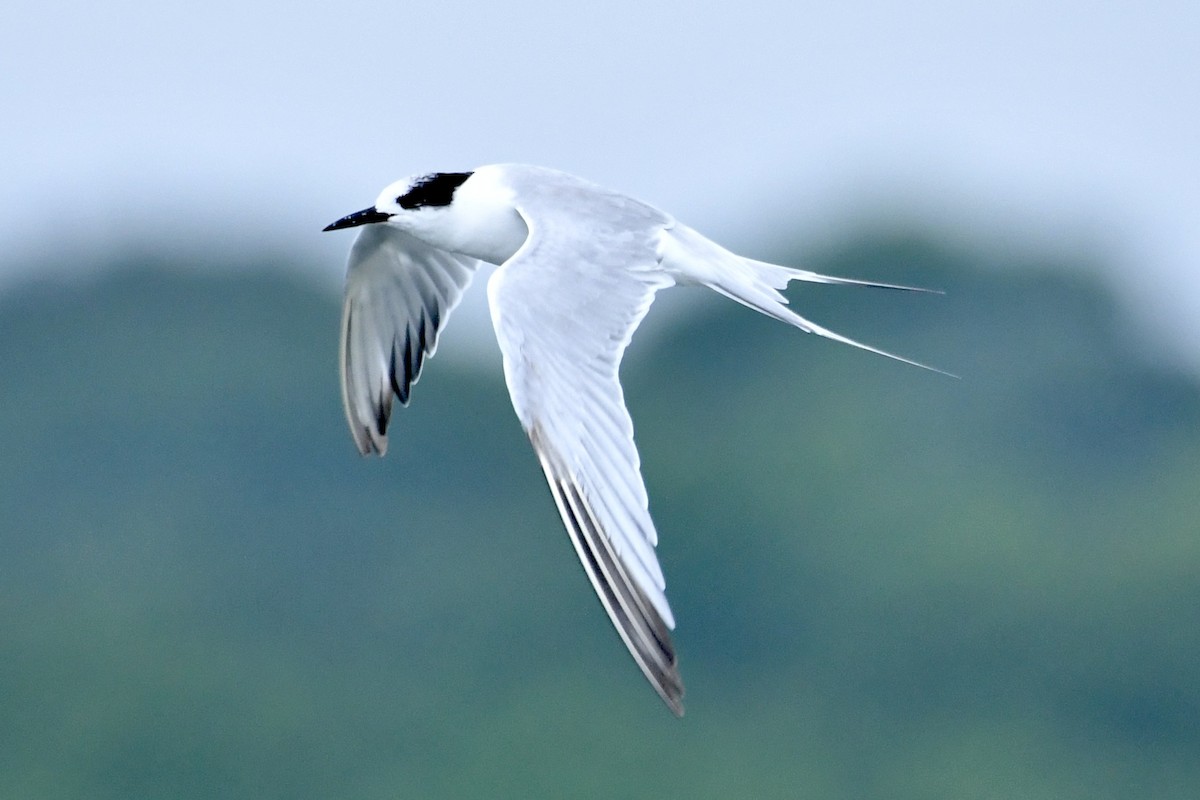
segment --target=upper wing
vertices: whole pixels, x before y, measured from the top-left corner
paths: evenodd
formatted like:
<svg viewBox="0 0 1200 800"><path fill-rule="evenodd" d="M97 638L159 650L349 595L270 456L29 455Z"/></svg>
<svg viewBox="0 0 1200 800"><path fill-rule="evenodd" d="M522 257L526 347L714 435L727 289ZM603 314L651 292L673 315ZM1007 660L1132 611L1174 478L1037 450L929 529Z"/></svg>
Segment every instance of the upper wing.
<svg viewBox="0 0 1200 800"><path fill-rule="evenodd" d="M358 449L365 455L373 450L383 455L387 446L386 432L394 394L407 405L411 385L417 381L425 356L434 354L440 329L471 280L478 265L476 260L433 248L389 225L364 225L350 253L345 289L340 350L341 387L345 412Z"/></svg>
<svg viewBox="0 0 1200 800"><path fill-rule="evenodd" d="M493 275L488 288L493 321L503 355L505 374L514 407L537 453L561 516L587 574L619 634L652 685L676 715L682 713L683 688L669 631L675 624L664 593L665 583L654 549L657 539L649 511L631 424L618 377L619 362L633 332L649 308L656 291L673 283L658 267L654 243L668 219L639 220L632 230L619 223L620 232L603 230L603 214L586 230L578 230L570 218L546 218L556 212L546 206L519 209L531 231L525 246Z"/></svg>

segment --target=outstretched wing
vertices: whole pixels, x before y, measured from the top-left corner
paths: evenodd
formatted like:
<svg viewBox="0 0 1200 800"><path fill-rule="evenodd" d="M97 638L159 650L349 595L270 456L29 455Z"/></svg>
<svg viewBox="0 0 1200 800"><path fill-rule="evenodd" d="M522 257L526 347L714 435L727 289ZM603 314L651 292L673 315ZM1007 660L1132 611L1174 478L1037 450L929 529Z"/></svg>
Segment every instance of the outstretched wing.
<svg viewBox="0 0 1200 800"><path fill-rule="evenodd" d="M654 550L657 537L650 515L630 418L618 377L619 363L629 340L648 309L656 291L673 283L657 266L654 241L669 220L641 205L623 206L624 198L600 198L612 202L590 210L585 230L550 200L532 208L518 207L531 232L524 246L492 276L488 289L493 321L503 355L506 380L517 414L533 444L561 516L591 583L626 646L654 688L676 714L682 714L683 689L670 632L675 624L665 596L665 581Z"/></svg>
<svg viewBox="0 0 1200 800"><path fill-rule="evenodd" d="M394 394L407 405L411 386L417 381L425 358L434 354L440 330L474 275L478 261L434 248L386 224L364 225L351 251L348 264L343 311L340 350L341 387L345 413L358 449L365 455L375 451L382 455L387 449L387 428Z"/></svg>

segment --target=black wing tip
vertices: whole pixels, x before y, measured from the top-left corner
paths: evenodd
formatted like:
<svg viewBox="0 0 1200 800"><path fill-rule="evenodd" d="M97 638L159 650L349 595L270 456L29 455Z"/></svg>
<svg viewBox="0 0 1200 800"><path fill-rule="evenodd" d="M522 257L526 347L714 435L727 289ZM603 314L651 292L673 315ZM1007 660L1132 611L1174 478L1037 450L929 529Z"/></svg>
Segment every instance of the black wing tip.
<svg viewBox="0 0 1200 800"><path fill-rule="evenodd" d="M620 561L597 524L590 506L574 482L560 477L550 459L539 430L536 426L528 432L546 475L551 492L580 561L613 625L648 682L674 715L682 718L684 689L678 666L678 659L669 631L662 617L637 585L629 579Z"/></svg>
<svg viewBox="0 0 1200 800"><path fill-rule="evenodd" d="M686 712L682 701L685 693L681 678L677 669L673 669L669 675L670 681L660 685L652 682L652 684L667 707L676 718L682 718Z"/></svg>
<svg viewBox="0 0 1200 800"><path fill-rule="evenodd" d="M388 443L387 433L392 407L392 394L388 386L379 395L377 402L373 404L372 415L368 418L362 418L355 414L351 419L351 427L355 442L361 455L366 456L377 454L382 457L386 454Z"/></svg>
<svg viewBox="0 0 1200 800"><path fill-rule="evenodd" d="M362 457L368 457L374 455L382 456L386 455L388 442L386 434L377 431L369 426L359 425L354 425L351 430L357 450Z"/></svg>

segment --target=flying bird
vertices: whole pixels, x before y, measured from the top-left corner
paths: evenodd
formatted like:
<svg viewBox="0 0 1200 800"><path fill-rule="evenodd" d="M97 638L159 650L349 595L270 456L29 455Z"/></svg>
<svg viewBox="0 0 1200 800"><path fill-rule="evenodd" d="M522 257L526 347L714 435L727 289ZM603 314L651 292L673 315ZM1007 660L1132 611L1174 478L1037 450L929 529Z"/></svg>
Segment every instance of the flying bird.
<svg viewBox="0 0 1200 800"><path fill-rule="evenodd" d="M433 173L389 184L372 206L339 219L323 230L362 227L349 255L340 343L341 390L348 423L361 454L385 453L393 396L406 405L426 358L434 354L440 332L482 262L498 265L486 288L512 404L540 462L559 513L585 571L619 635L650 683L674 714L683 715L683 687L671 634L675 624L655 548L657 539L618 373L623 353L658 291L679 284L700 285L801 330L918 366L925 366L839 335L794 313L779 290L796 281L928 291L909 287L829 276L740 257L650 205L559 171L530 165L500 164L463 172Z"/></svg>

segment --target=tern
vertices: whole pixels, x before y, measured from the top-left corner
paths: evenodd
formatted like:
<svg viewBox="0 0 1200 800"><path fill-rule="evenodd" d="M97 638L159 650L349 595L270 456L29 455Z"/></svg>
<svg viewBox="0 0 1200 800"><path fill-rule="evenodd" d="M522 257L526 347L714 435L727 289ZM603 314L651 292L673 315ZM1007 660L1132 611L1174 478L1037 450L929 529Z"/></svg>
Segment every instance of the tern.
<svg viewBox="0 0 1200 800"><path fill-rule="evenodd" d="M386 187L372 206L330 223L325 232L362 226L348 259L340 344L340 376L345 413L360 453L384 455L394 395L405 406L426 358L434 354L440 332L482 262L498 265L487 286L491 317L502 354L504 374L515 412L530 440L572 544L601 603L638 666L672 712L681 717L684 690L671 633L675 625L655 547L657 539L618 372L623 353L658 291L676 285L700 285L801 330L918 366L925 366L842 336L794 313L780 291L792 281L930 291L911 287L829 276L740 257L652 206L559 171L530 165L500 164L463 172L441 172L400 180Z"/></svg>

